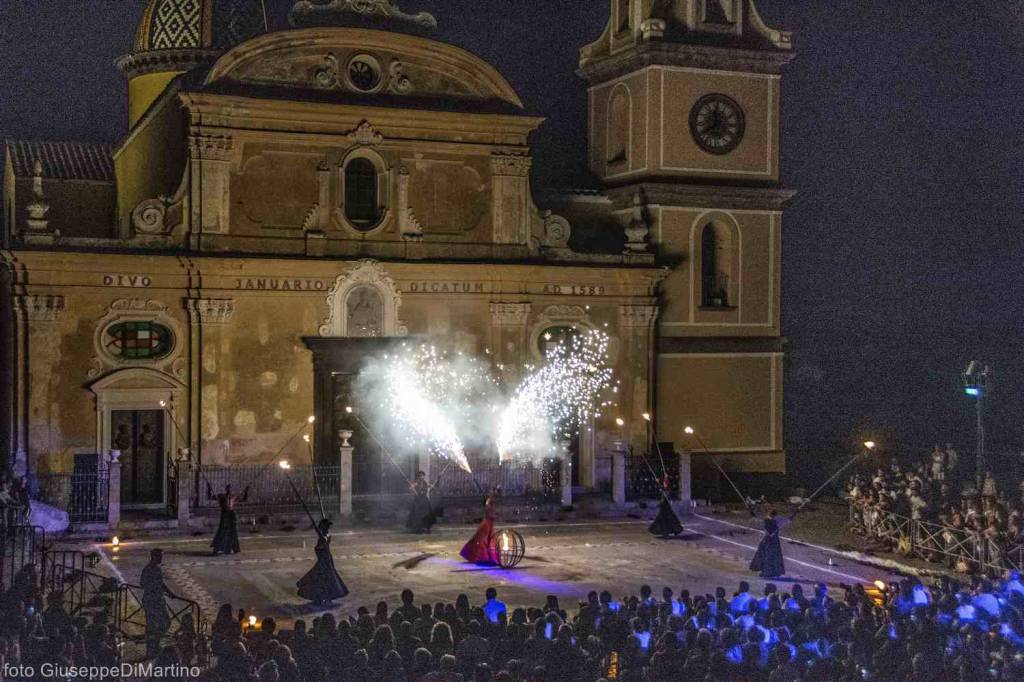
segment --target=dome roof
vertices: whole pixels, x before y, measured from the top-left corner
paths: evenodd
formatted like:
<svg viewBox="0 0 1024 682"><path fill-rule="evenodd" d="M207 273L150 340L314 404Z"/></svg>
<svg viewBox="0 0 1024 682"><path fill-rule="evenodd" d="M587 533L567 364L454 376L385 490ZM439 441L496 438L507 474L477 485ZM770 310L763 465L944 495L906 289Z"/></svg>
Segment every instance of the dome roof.
<svg viewBox="0 0 1024 682"><path fill-rule="evenodd" d="M266 31L266 14L263 0L149 0L137 31L133 49L134 53L168 50L213 50L222 51Z"/></svg>

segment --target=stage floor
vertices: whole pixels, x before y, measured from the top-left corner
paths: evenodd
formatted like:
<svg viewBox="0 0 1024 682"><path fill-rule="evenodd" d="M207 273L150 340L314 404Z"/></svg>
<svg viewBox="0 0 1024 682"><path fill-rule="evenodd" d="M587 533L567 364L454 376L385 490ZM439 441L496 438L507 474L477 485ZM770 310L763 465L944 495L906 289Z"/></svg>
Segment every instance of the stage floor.
<svg viewBox="0 0 1024 682"><path fill-rule="evenodd" d="M761 535L749 517L690 515L683 520L687 530L679 538L664 540L649 535L646 521L632 519L508 525L522 533L527 545L526 557L516 569L483 568L465 564L457 553L475 527L466 525L436 527L431 535L414 535L388 530L341 531L334 533L333 550L337 567L352 593L331 610L346 616L365 604L372 611L380 599L397 605L399 592L407 586L415 592L417 603L454 600L459 593L469 593L472 603L481 603L485 589L494 585L507 605L543 605L546 594L557 595L565 607L572 607L591 590L610 589L615 597L638 593L641 584L650 584L659 596L663 586L708 593L721 584L731 593L742 579L759 592L765 582L746 570ZM309 618L323 611L297 598L294 582L312 566L315 537L311 532L265 532L254 534L243 532L241 555L212 557L209 553L210 536L166 537L126 542L115 552L107 544L92 547L105 557L98 570L118 573L135 584L152 548L165 549L165 566L174 592L198 601L209 618L224 601L259 617L272 616L285 623L297 618ZM789 574L775 583L827 583L837 590L840 584L893 579L891 572L849 561L830 549L783 542Z"/></svg>

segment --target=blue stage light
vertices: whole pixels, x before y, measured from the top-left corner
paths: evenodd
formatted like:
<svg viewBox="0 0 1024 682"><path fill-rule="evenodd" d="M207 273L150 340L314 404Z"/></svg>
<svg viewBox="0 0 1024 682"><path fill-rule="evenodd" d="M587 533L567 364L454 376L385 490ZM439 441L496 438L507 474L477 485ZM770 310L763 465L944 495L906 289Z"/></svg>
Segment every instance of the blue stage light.
<svg viewBox="0 0 1024 682"><path fill-rule="evenodd" d="M964 391L966 395L977 397L981 395L981 388L974 386L965 387Z"/></svg>

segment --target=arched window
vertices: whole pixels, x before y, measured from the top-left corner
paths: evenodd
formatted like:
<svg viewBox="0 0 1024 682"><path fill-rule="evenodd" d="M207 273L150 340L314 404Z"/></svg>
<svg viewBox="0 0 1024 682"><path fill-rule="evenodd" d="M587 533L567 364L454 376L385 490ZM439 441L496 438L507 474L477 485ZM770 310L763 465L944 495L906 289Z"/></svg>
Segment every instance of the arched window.
<svg viewBox="0 0 1024 682"><path fill-rule="evenodd" d="M547 357L549 353L560 345L569 346L575 337L579 336L580 332L576 327L567 325L550 326L542 331L538 339L538 347L542 357Z"/></svg>
<svg viewBox="0 0 1024 682"><path fill-rule="evenodd" d="M609 102L608 127L608 153L607 158L609 164L624 163L628 160L628 155L630 124L629 116L630 112L630 99L628 91L623 87L618 87L613 94Z"/></svg>
<svg viewBox="0 0 1024 682"><path fill-rule="evenodd" d="M629 10L630 4L630 0L616 0L617 12L617 30L620 32L628 30L630 23Z"/></svg>
<svg viewBox="0 0 1024 682"><path fill-rule="evenodd" d="M701 236L701 288L702 294L701 305L707 307L730 307L729 288L731 272L731 236L727 230L710 223L703 228Z"/></svg>
<svg viewBox="0 0 1024 682"><path fill-rule="evenodd" d="M365 158L354 158L346 165L344 173L344 206L345 216L352 225L359 229L369 229L375 226L380 218L380 209L378 197L378 178L377 169L371 161Z"/></svg>

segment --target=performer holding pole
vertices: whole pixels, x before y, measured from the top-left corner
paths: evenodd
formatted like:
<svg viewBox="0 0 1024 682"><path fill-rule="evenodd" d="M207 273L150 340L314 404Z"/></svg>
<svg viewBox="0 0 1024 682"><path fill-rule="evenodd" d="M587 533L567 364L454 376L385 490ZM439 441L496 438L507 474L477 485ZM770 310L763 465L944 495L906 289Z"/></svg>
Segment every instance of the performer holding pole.
<svg viewBox="0 0 1024 682"><path fill-rule="evenodd" d="M317 523L288 473L291 467L285 460L279 463L293 491L300 502L318 537L315 549L316 563L296 584L299 596L318 605L328 604L349 594L349 591L336 569L330 547L331 539L329 532L331 521L324 517Z"/></svg>
<svg viewBox="0 0 1024 682"><path fill-rule="evenodd" d="M221 554L236 554L240 552L240 544L238 528L238 518L235 509L235 505L244 503L248 500L249 490L248 486L244 489L242 495L235 495L230 484L225 485L224 492L215 496L211 485L207 480L207 498L216 499L220 510L220 521L211 545L214 555Z"/></svg>
<svg viewBox="0 0 1024 682"><path fill-rule="evenodd" d="M496 565L500 562L494 539L494 527L497 516L497 508L501 491L500 487L495 487L485 501L485 514L476 532L460 551L460 555L468 562L484 565Z"/></svg>
<svg viewBox="0 0 1024 682"><path fill-rule="evenodd" d="M436 520L435 513L428 495L433 487L427 480L425 472L417 471L414 482L410 486L414 496L405 527L410 531L418 534L429 533Z"/></svg>
<svg viewBox="0 0 1024 682"><path fill-rule="evenodd" d="M678 536L684 529L681 521L672 506L669 497L670 486L667 471L663 471L661 486L661 499L657 516L649 527L649 532L658 537ZM661 455L660 445L656 444L660 457Z"/></svg>
<svg viewBox="0 0 1024 682"><path fill-rule="evenodd" d="M781 546L780 535L782 531L793 519L800 510L799 507L789 518L778 518L775 509L769 509L767 513L763 518L764 533L749 567L751 571L755 571L763 578L775 578L785 574L785 564ZM758 517L752 505L748 505L748 510L753 518L757 519Z"/></svg>

